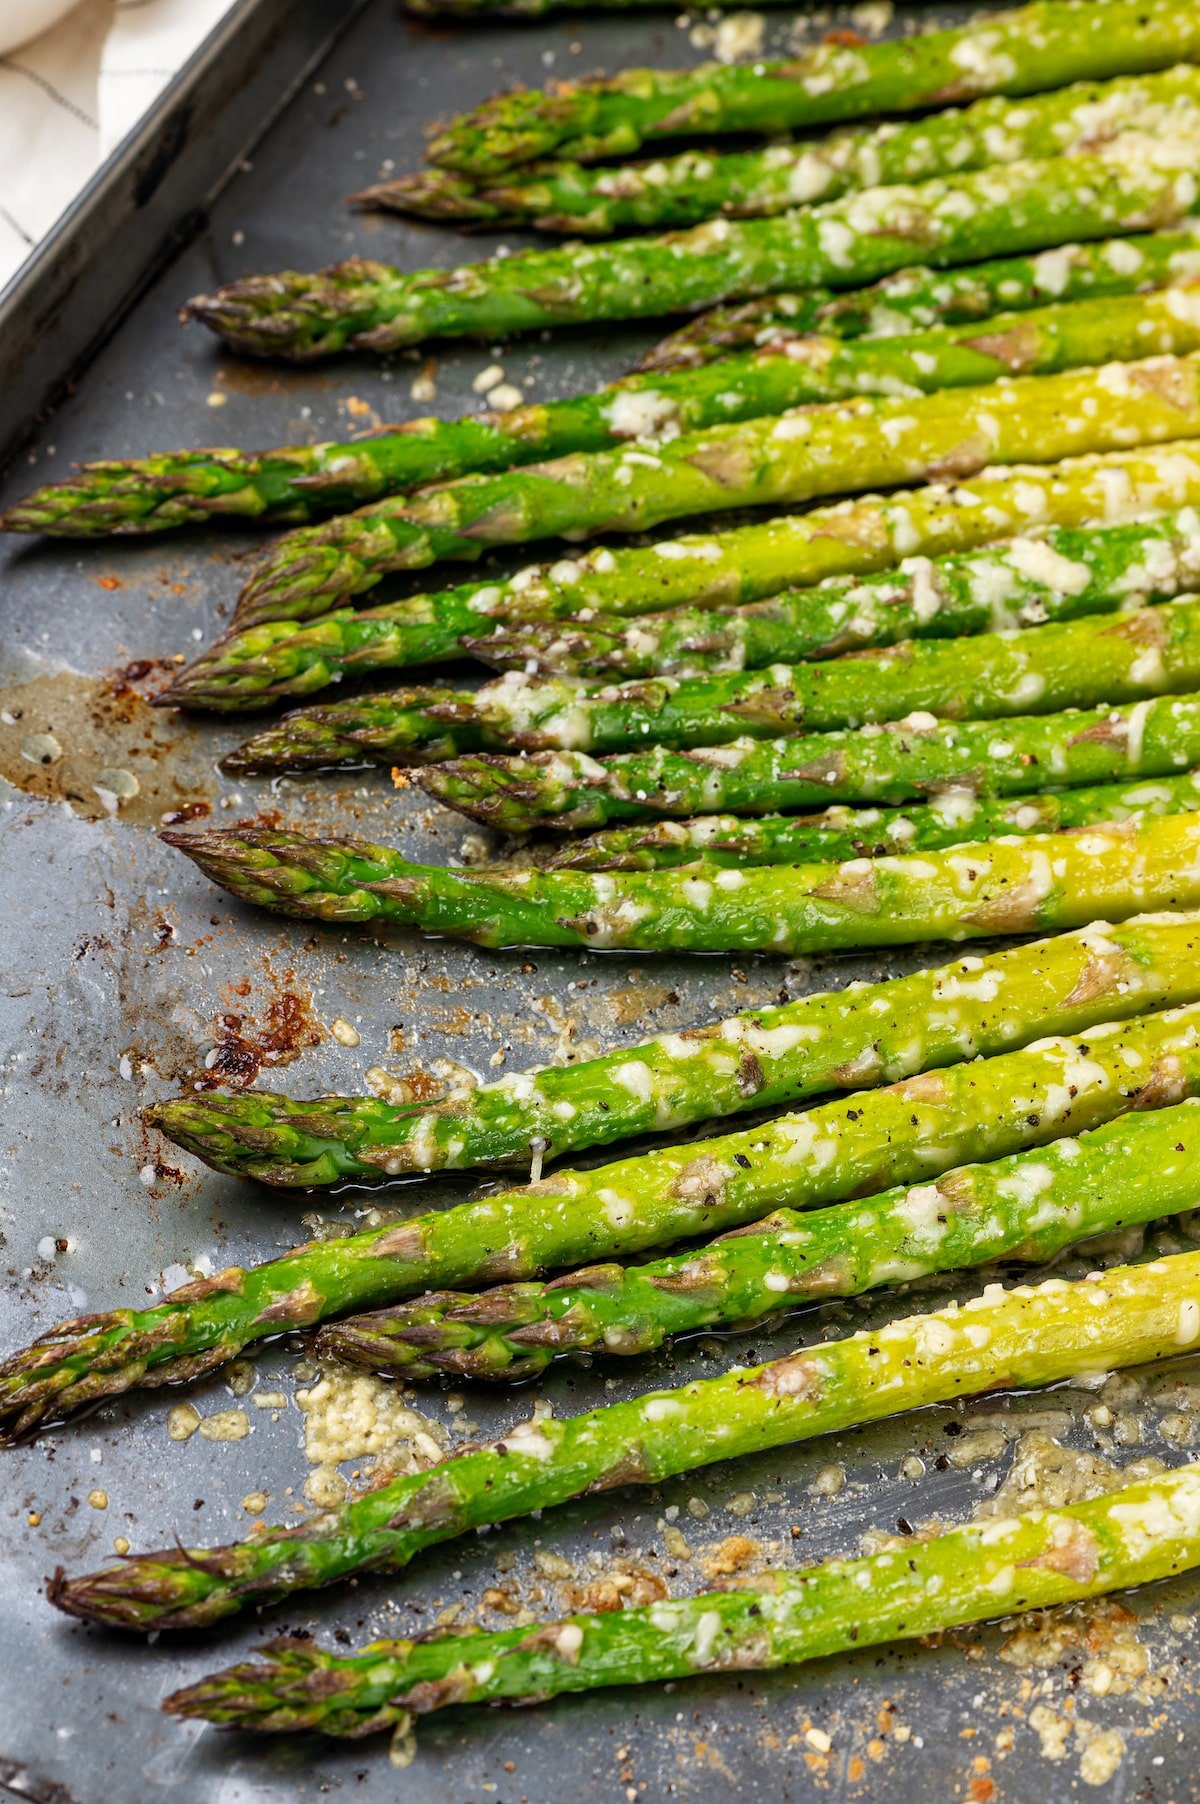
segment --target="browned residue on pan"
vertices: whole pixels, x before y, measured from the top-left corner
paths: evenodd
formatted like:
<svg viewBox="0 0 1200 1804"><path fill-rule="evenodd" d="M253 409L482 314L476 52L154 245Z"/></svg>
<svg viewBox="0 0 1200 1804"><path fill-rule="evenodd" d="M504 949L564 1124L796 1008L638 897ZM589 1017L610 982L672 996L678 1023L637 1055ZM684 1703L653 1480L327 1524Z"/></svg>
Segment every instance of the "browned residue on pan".
<svg viewBox="0 0 1200 1804"><path fill-rule="evenodd" d="M87 676L67 670L47 673L0 688L0 776L27 795L65 804L80 818L96 821L111 816L142 825L157 825L170 811L186 810L185 818L196 819L208 812L215 792L212 756L193 723L152 708L147 699L166 678L167 671L156 663L142 661L104 677Z"/></svg>

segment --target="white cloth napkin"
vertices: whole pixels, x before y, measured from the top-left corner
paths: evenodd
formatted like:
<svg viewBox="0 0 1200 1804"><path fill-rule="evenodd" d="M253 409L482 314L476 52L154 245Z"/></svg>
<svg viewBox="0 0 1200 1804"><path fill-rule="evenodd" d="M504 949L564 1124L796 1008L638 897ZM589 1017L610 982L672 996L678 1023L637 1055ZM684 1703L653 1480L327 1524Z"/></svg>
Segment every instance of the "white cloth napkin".
<svg viewBox="0 0 1200 1804"><path fill-rule="evenodd" d="M0 59L0 288L6 283L107 156L137 122L229 6L232 0L83 0L58 25Z"/></svg>

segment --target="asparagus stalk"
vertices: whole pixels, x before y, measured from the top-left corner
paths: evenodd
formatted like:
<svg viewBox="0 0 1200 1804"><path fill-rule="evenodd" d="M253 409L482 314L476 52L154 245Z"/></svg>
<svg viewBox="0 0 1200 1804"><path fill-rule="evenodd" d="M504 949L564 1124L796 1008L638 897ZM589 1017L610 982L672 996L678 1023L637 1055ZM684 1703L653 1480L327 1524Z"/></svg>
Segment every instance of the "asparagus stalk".
<svg viewBox="0 0 1200 1804"><path fill-rule="evenodd" d="M873 188L838 201L761 220L718 220L675 234L610 241L601 245L525 251L474 265L409 273L357 257L315 273L284 271L241 279L191 301L185 310L242 352L307 361L348 350L389 351L437 337L481 336L493 340L518 332L605 320L639 319L699 310L724 300L810 286L856 288L912 264L915 254L937 268L1035 251L1066 242L1174 226L1191 216L1197 204L1192 133L1161 141L1130 132L1099 145L1093 155L1019 162L953 178Z"/></svg>
<svg viewBox="0 0 1200 1804"><path fill-rule="evenodd" d="M680 1473L1002 1385L1009 1390L1174 1356L1200 1338L1200 1254L1185 1254L1135 1267L1118 1267L1077 1284L1055 1279L1036 1287L990 1287L970 1301L900 1320L758 1366L609 1405L574 1417L526 1423L490 1445L465 1450L429 1470L381 1486L306 1524L269 1530L223 1548L170 1548L76 1577L55 1573L50 1599L72 1616L138 1630L203 1627L237 1610L366 1571L401 1567L427 1546L592 1493L631 1484L654 1484Z"/></svg>
<svg viewBox="0 0 1200 1804"><path fill-rule="evenodd" d="M510 579L471 583L370 610L327 612L310 627L305 623L321 605L320 595L294 599L289 612L277 617L268 605L240 609L233 634L182 674L167 700L192 696L235 707L239 695L307 692L350 671L443 660L460 654L464 642L496 619L553 620L588 610L630 616L688 603L725 607L765 598L797 583L878 570L911 553L948 554L1046 524L1076 525L1120 520L1200 501L1200 441L1190 440L1163 448L1146 448L984 473L967 487L933 483L889 495L859 497L715 534L692 534L648 547L602 547L520 570Z"/></svg>
<svg viewBox="0 0 1200 1804"><path fill-rule="evenodd" d="M1195 20L1167 0L1152 0L1148 7L1108 0L1102 8L1051 0L1012 11L985 23L849 49L826 44L787 61L727 67L712 64L681 71L640 69L547 92L519 91L499 94L435 134L428 151L433 163L487 177L554 152L581 158L624 157L651 138L692 133L757 132L771 134L895 112L914 112L987 94L1032 94L1082 79L1127 75L1195 58L1200 45Z"/></svg>
<svg viewBox="0 0 1200 1804"><path fill-rule="evenodd" d="M273 1640L260 1654L170 1695L163 1706L170 1714L260 1733L315 1731L342 1738L366 1735L451 1705L505 1701L526 1704L613 1685L674 1680L705 1674L767 1670L854 1649L908 1640L1018 1612L1067 1604L1190 1571L1200 1564L1200 1464L1134 1481L1084 1503L956 1528L906 1544L902 1559L893 1550L798 1570L767 1570L685 1599L499 1631L373 1642L357 1653L331 1653L304 1639Z"/></svg>
<svg viewBox="0 0 1200 1804"><path fill-rule="evenodd" d="M700 1120L719 1107L738 1108L875 1083L1027 1042L1047 1027L1074 1032L1197 996L1196 915L1094 927L1018 951L958 960L944 969L824 996L637 1048L571 1071L538 1073L482 1093L473 1118L465 1102L386 1119L361 1107L357 1120L378 1122L371 1152L350 1140L356 1165L392 1173L516 1156L523 1140L556 1152L638 1130ZM374 1308L428 1288L532 1277L544 1269L634 1253L686 1234L736 1225L735 1198L673 1198L666 1215L643 1212L636 1174L632 1206L563 1208L563 1173L543 1182L332 1241L317 1242L249 1270L234 1268L181 1288L150 1309L114 1311L65 1323L0 1366L0 1431L11 1440L131 1387L183 1380L216 1367L259 1339L350 1311ZM977 1117L968 1095L965 1116L945 1107L933 1145L946 1144L944 1169L969 1148L1004 1150L1000 1127ZM845 1193L846 1173L824 1167L825 1191L810 1191L813 1202ZM876 1160L915 1158L907 1133L889 1154L877 1145ZM937 1161L926 1146L913 1175L936 1176ZM933 1084L921 1108L936 1108ZM946 1092L964 1093L960 1075ZM340 1175L323 1167L320 1182Z"/></svg>
<svg viewBox="0 0 1200 1804"><path fill-rule="evenodd" d="M934 717L986 720L1200 689L1200 601L1180 601L1126 613L1114 622L1102 616L961 640L910 641L821 663L771 665L767 669L711 677L650 679L599 688L569 677L536 678L512 671L474 691L414 689L295 711L240 745L222 761L228 773L329 769L369 761L391 765L429 762L487 748L621 752L647 744L711 748L743 737L770 739L787 732L818 732L897 720L919 707Z"/></svg>
<svg viewBox="0 0 1200 1804"><path fill-rule="evenodd" d="M856 579L838 579L731 610L692 607L639 617L628 625L615 615L546 623L500 622L491 633L470 640L470 649L493 666L558 674L692 677L742 671L919 639L996 632L1159 602L1200 587L1200 514L1191 508L1161 518L1108 527L1055 529L938 560L909 558L894 569Z"/></svg>
<svg viewBox="0 0 1200 1804"><path fill-rule="evenodd" d="M839 806L811 815L776 815L750 819L721 814L614 829L571 841L544 861L547 868L600 871L657 870L697 865L719 868L811 862L840 862L856 857L911 853L1013 834L1060 832L1107 822L1194 811L1200 807L1200 770L1127 785L1107 784L1003 799L950 788L919 806L902 809L853 809Z"/></svg>
<svg viewBox="0 0 1200 1804"><path fill-rule="evenodd" d="M287 534L260 563L243 591L250 617L309 611L320 596L329 607L371 589L391 570L422 567L443 559L476 559L490 546L613 530L630 533L699 513L720 514L742 506L793 504L836 494L946 476L968 477L991 464L1052 463L1063 457L1180 440L1200 432L1200 357L1156 357L899 399L864 397L817 408L803 408L658 442L654 446L575 454L494 475L469 476L411 497L386 498L357 512ZM1181 334L1200 333L1200 304L1174 290Z"/></svg>
<svg viewBox="0 0 1200 1804"><path fill-rule="evenodd" d="M685 750L657 747L598 760L587 754L562 751L513 757L479 753L421 770L416 779L428 793L491 828L517 834L539 828L599 828L612 821L689 816L713 810L755 814L822 808L832 803L899 804L952 790L997 796L1024 795L1048 782L1069 788L1178 773L1200 762L1200 695L1005 720L1002 730L987 722L945 723L922 711L881 727L763 741L747 738L719 747Z"/></svg>
<svg viewBox="0 0 1200 1804"><path fill-rule="evenodd" d="M803 1214L813 1188L810 1162L840 1161L857 1148L863 1119L848 1125L844 1102L781 1118L755 1133L732 1135L656 1161L670 1195L701 1169L705 1191L754 1190L759 1200L742 1218L751 1224L706 1245L640 1265L600 1264L550 1282L509 1283L480 1293L438 1292L324 1327L318 1337L318 1352L413 1379L446 1376L514 1382L537 1374L565 1350L628 1356L649 1352L678 1334L757 1321L815 1297L856 1295L867 1289L1012 1257L1039 1263L1081 1239L1191 1209L1200 1198L1194 1107L1178 1101L1200 1089L1196 1007L1074 1040L1043 1041L1023 1052L913 1080L861 1100L874 1126L886 1101L897 1108L897 1141L877 1141L870 1166L848 1161L847 1180L859 1191L889 1175L894 1147L912 1145L908 1169L938 1134L940 1108L925 1114L925 1097L943 1106L951 1090L972 1091L981 1110L994 1109L1012 1144L1031 1130L1035 1148L953 1170L936 1182L896 1183L880 1194ZM1179 1103L1150 1115L1112 1120L1113 1112L1145 1101ZM637 1190L639 1206L650 1206L658 1171L643 1161L649 1191ZM614 1172L617 1194L631 1194ZM760 1217L772 1200L784 1206Z"/></svg>
<svg viewBox="0 0 1200 1804"><path fill-rule="evenodd" d="M158 531L220 514L302 519L469 473L497 472L572 453L599 451L639 440L774 415L792 406L878 393L894 396L985 383L1011 372L1054 372L1083 365L1200 348L1200 301L1187 289L1070 304L877 344L818 340L732 356L716 368L665 375L635 375L596 393L451 421L426 418L355 443L284 449L258 454L189 452L90 466L66 482L43 487L0 518L0 528L75 536Z"/></svg>
<svg viewBox="0 0 1200 1804"><path fill-rule="evenodd" d="M1043 159L1092 151L1101 139L1132 128L1165 136L1179 128L1194 130L1200 77L1193 65L1183 64L1159 73L1098 83L1080 83L1030 99L986 98L969 107L812 140L716 156L707 151L688 151L650 163L598 169L570 161L526 166L499 178L475 180L437 168L389 179L352 197L358 203L422 217L476 225L533 227L548 232L605 237L636 230L679 228L717 217L762 217L876 186L910 182L1033 158Z"/></svg>
<svg viewBox="0 0 1200 1804"><path fill-rule="evenodd" d="M694 369L737 350L764 346L814 333L846 340L896 336L979 321L1003 309L1022 311L1046 305L1192 283L1200 272L1196 233L1184 231L1057 246L1032 256L1006 258L944 271L913 265L862 289L842 293L816 289L779 293L711 309L675 329L641 358L640 370Z"/></svg>
<svg viewBox="0 0 1200 1804"><path fill-rule="evenodd" d="M392 849L356 839L327 840L276 830L223 830L162 836L193 858L207 877L242 900L302 919L347 923L390 922L491 947L566 945L648 951L813 953L1073 927L1102 912L1123 919L1143 908L1200 907L1200 813L1097 827L1081 835L1033 835L906 857L696 873L670 871L605 873L529 870L479 873L416 865Z"/></svg>
<svg viewBox="0 0 1200 1804"><path fill-rule="evenodd" d="M443 1169L512 1165L533 1157L555 1157L650 1132L673 1130L741 1111L794 1103L827 1091L857 1089L1020 1046L1039 1034L1079 1034L1101 1022L1200 999L1200 969L1194 916L1163 915L1073 932L1016 949L960 958L950 965L872 984L856 983L611 1052L573 1065L519 1073L478 1088L456 1090L430 1104L399 1105L373 1097L322 1097L308 1101L259 1091L181 1096L152 1106L146 1120L220 1171L272 1185L309 1187ZM560 1260L540 1243L532 1263L509 1254L504 1270L532 1271ZM586 1243L578 1258L621 1251L624 1242ZM462 1282L443 1273L416 1282Z"/></svg>

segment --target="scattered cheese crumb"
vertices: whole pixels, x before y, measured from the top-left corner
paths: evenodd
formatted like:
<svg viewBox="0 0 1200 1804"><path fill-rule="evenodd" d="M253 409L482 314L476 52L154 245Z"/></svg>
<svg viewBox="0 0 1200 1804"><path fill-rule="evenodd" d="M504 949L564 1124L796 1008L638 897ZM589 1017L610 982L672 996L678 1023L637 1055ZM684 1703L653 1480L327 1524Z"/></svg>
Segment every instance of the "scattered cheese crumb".
<svg viewBox="0 0 1200 1804"><path fill-rule="evenodd" d="M201 1421L200 1414L192 1404L186 1403L173 1407L167 1417L167 1432L170 1439L179 1442L186 1441L199 1428Z"/></svg>
<svg viewBox="0 0 1200 1804"><path fill-rule="evenodd" d="M199 1431L203 1438L216 1442L240 1441L250 1433L250 1423L245 1411L240 1408L217 1412L199 1422Z"/></svg>
<svg viewBox="0 0 1200 1804"><path fill-rule="evenodd" d="M338 1017L330 1023L330 1031L332 1035L342 1046L350 1048L358 1047L361 1042L361 1037L357 1030L345 1019Z"/></svg>

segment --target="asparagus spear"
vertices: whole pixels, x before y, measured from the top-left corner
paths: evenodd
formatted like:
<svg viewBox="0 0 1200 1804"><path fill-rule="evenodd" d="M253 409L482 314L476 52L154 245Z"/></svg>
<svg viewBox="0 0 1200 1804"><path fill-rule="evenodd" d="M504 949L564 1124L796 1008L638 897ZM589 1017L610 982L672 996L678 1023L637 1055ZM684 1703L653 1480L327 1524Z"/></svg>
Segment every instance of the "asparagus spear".
<svg viewBox="0 0 1200 1804"><path fill-rule="evenodd" d="M511 1382L533 1376L568 1349L628 1356L650 1351L679 1334L756 1321L815 1297L854 1295L871 1288L1009 1257L1040 1263L1078 1240L1192 1209L1200 1199L1195 1108L1184 1104L1114 1121L1114 1110L1194 1097L1200 1087L1200 1011L1194 1007L1118 1028L1093 1030L1084 1041L1056 1040L855 1099L781 1118L760 1129L616 1168L610 1188L652 1208L660 1173L668 1196L698 1175L706 1193L753 1192L759 1200L741 1217L750 1224L716 1241L642 1265L602 1264L547 1282L510 1283L480 1293L432 1292L400 1305L326 1325L318 1337L318 1352L414 1379L440 1375ZM999 1139L1031 1136L1035 1148L953 1170L936 1182L895 1183L880 1194L803 1214L814 1190L812 1164L848 1160L845 1178L858 1192L890 1175L895 1148L910 1146L909 1172L927 1144L941 1146L939 1114L955 1089L998 1117ZM865 1119L875 1126L888 1103L897 1110L889 1138L876 1141L869 1165L853 1162ZM585 1188L594 1174L575 1174Z"/></svg>
<svg viewBox="0 0 1200 1804"><path fill-rule="evenodd" d="M657 747L598 760L587 754L562 751L508 758L493 754L472 755L421 770L416 779L428 793L491 828L519 834L537 828L596 828L613 821L665 816L684 817L713 810L755 814L818 808L840 802L898 804L951 790L1003 796L1037 791L1047 781L1070 788L1180 772L1200 761L1200 695L1006 720L1001 731L992 723L943 723L924 711L881 727L762 741L746 738L721 747L680 750Z"/></svg>
<svg viewBox="0 0 1200 1804"><path fill-rule="evenodd" d="M1037 250L1066 242L1178 225L1197 207L1193 136L1182 132L1168 142L1129 133L1099 145L1093 155L1018 162L954 178L870 189L838 201L761 220L708 222L685 232L518 253L474 265L409 273L357 257L315 273L284 271L241 279L191 301L185 310L243 352L306 361L348 350L390 351L436 337L481 336L490 340L540 328L695 311L724 300L807 286L858 287L912 264L915 250L928 265L944 267Z"/></svg>
<svg viewBox="0 0 1200 1804"><path fill-rule="evenodd" d="M913 265L862 289L841 293L817 289L779 293L711 309L675 329L641 358L640 370L694 369L739 349L758 347L814 333L841 339L889 337L981 320L1003 308L1021 311L1046 305L1192 283L1200 273L1197 237L1193 230L1058 246L1032 256L1005 258L945 271Z"/></svg>
<svg viewBox="0 0 1200 1804"><path fill-rule="evenodd" d="M885 497L860 498L712 536L693 535L646 548L598 549L583 556L528 568L505 582L473 583L369 610L331 612L309 625L303 605L296 619L263 619L235 631L180 674L162 701L224 709L255 706L272 697L309 694L347 674L453 658L493 621L577 619L581 609L625 616L690 601L719 609L776 594L792 582L876 571L910 552L952 552L1046 523L1115 520L1200 500L1200 443L1189 441L1164 449L1147 449L983 475L967 489L934 484Z"/></svg>
<svg viewBox="0 0 1200 1804"><path fill-rule="evenodd" d="M983 720L1200 689L1200 602L1187 600L1136 610L1112 620L1102 616L961 640L910 641L821 663L789 664L713 677L648 679L600 688L569 677L536 678L512 671L474 691L411 689L295 711L240 745L222 761L229 773L329 769L345 765L426 763L484 748L621 752L646 744L696 747L719 746L741 737L769 739L786 732L817 732L895 721L919 707L935 717Z"/></svg>
<svg viewBox="0 0 1200 1804"><path fill-rule="evenodd" d="M55 1573L50 1599L72 1616L140 1630L201 1627L243 1608L366 1571L401 1567L426 1546L591 1493L632 1484L653 1484L685 1471L1004 1385L1009 1390L1174 1356L1200 1337L1200 1254L1184 1254L1134 1267L1118 1267L1077 1284L1055 1279L1036 1287L990 1287L973 1299L794 1353L768 1364L650 1394L572 1417L522 1424L501 1440L461 1452L429 1470L381 1486L304 1525L271 1529L225 1548L170 1548L76 1577Z"/></svg>
<svg viewBox="0 0 1200 1804"><path fill-rule="evenodd" d="M910 558L889 571L793 591L736 609L687 608L638 617L630 625L613 615L548 623L500 622L491 633L469 640L469 649L495 667L566 674L691 677L741 671L915 639L998 632L1168 599L1200 587L1200 514L1191 508L1161 518L1106 527L1056 529L937 560Z"/></svg>
<svg viewBox="0 0 1200 1804"><path fill-rule="evenodd" d="M275 830L219 830L162 836L192 857L208 877L240 899L303 919L345 923L390 922L491 947L568 945L647 951L766 951L793 955L1078 926L1100 911L1122 919L1143 908L1200 906L1200 813L1097 827L1079 835L1033 835L906 857L696 873L668 871L604 874L566 870L460 871L414 864L392 849L356 839L328 840Z"/></svg>
<svg viewBox="0 0 1200 1804"><path fill-rule="evenodd" d="M392 570L422 567L442 559L476 559L490 546L608 531L635 532L698 513L719 514L739 507L798 503L829 495L952 475L965 478L990 464L1051 463L1063 457L1183 439L1200 431L1200 357L1156 357L899 399L863 397L824 407L805 408L657 442L654 446L576 454L494 475L469 476L411 497L386 498L354 513L289 533L265 556L246 585L244 606L252 618L311 610L318 596L330 607L370 589ZM1193 336L1200 327L1200 302L1176 290L1180 331Z"/></svg>
<svg viewBox="0 0 1200 1804"><path fill-rule="evenodd" d="M441 1169L504 1165L562 1154L762 1107L793 1103L826 1091L856 1089L1022 1045L1036 1035L1082 1033L1097 1023L1200 998L1200 964L1195 939L1197 917L1166 915L1080 931L873 984L855 983L608 1053L582 1063L515 1074L479 1088L456 1090L430 1104L399 1105L368 1096L301 1100L259 1091L181 1096L152 1106L146 1120L220 1171L270 1184L307 1187ZM539 1243L533 1262L507 1258L508 1273L560 1261ZM577 1257L617 1252L625 1243L587 1243ZM444 1271L431 1282L462 1282Z"/></svg>
<svg viewBox="0 0 1200 1804"><path fill-rule="evenodd" d="M1084 1503L956 1528L906 1544L902 1558L891 1550L798 1570L770 1570L729 1581L729 1587L667 1602L490 1632L374 1642L354 1654L328 1652L306 1639L277 1639L247 1660L170 1695L163 1706L170 1714L258 1732L282 1733L313 1729L332 1736L359 1737L451 1705L488 1702L541 1703L555 1695L711 1674L767 1670L854 1649L909 1640L1020 1611L1053 1607L1174 1576L1200 1566L1200 1464L1134 1481Z"/></svg>
<svg viewBox="0 0 1200 1804"><path fill-rule="evenodd" d="M1195 130L1194 106L1200 96L1200 76L1191 64L1144 76L1078 84L1028 99L987 98L969 107L797 143L781 143L724 156L693 150L647 164L595 169L576 162L538 163L498 178L475 180L437 168L391 178L352 197L358 203L431 219L597 236L692 225L714 217L762 217L879 185L911 182L1032 158L1043 159L1091 151L1101 139L1132 128L1165 136L1179 127Z"/></svg>
<svg viewBox="0 0 1200 1804"><path fill-rule="evenodd" d="M370 610L327 612L309 628L304 624L321 606L320 595L294 599L289 612L278 618L267 605L239 610L232 635L183 673L167 700L181 700L192 693L236 706L233 697L275 687L277 692L302 693L353 670L436 661L459 655L464 641L494 619L546 620L578 615L583 608L629 616L687 603L726 607L772 596L793 584L882 569L910 553L936 554L966 549L1043 524L1075 525L1120 520L1200 501L1200 441L1190 441L983 473L967 487L933 483L883 496L863 496L719 533L687 535L648 547L602 547L520 570L510 579L471 583Z"/></svg>
<svg viewBox="0 0 1200 1804"><path fill-rule="evenodd" d="M486 177L553 152L584 158L626 156L649 139L670 135L751 131L771 134L894 112L918 111L991 93L1032 94L1082 79L1125 75L1195 58L1200 41L1189 11L1158 0L1145 7L1110 0L1101 8L1050 0L974 25L850 49L824 45L787 61L727 67L712 64L681 71L640 69L547 92L520 91L499 94L438 132L428 147L431 162Z"/></svg>
<svg viewBox="0 0 1200 1804"><path fill-rule="evenodd" d="M614 829L571 841L545 861L547 868L601 871L656 870L696 865L717 868L809 862L839 862L860 856L909 853L1012 834L1059 832L1114 821L1200 809L1200 770L1182 774L1127 785L1107 784L1004 799L977 795L970 789L948 789L921 805L904 809L855 809L839 806L811 815L776 815L750 819L721 814Z"/></svg>
<svg viewBox="0 0 1200 1804"><path fill-rule="evenodd" d="M678 1126L714 1112L871 1084L1025 1043L1045 1029L1080 1032L1153 1006L1197 998L1197 916L1152 917L1117 928L1105 924L1011 952L959 959L944 969L812 998L690 1035L674 1036L566 1072L545 1071L477 1095L477 1114L463 1100L387 1120L362 1101L357 1120L376 1122L375 1155L345 1130L356 1168L395 1173L517 1156L524 1142L557 1152L652 1127ZM591 1216L546 1206L562 1195L561 1174L543 1183L306 1247L248 1270L235 1268L181 1288L150 1309L114 1311L63 1324L0 1366L0 1432L11 1439L132 1387L182 1380L220 1365L257 1340L349 1311L377 1307L426 1288L532 1277L546 1268L635 1253L679 1234L734 1225L734 1214L694 1202L667 1221L622 1207ZM937 1175L927 1147L920 1175ZM326 1183L339 1174L327 1165L313 1176Z"/></svg>
<svg viewBox="0 0 1200 1804"><path fill-rule="evenodd" d="M1086 364L1200 349L1200 300L1188 289L1076 303L877 344L818 340L732 356L716 368L665 375L635 375L593 394L450 421L426 418L355 443L284 449L259 454L188 452L90 466L64 483L44 486L0 518L0 528L75 536L162 530L219 514L309 519L357 501L368 501L468 473L496 472L567 454L603 450L641 439L773 415L794 405L830 401L863 393L897 395L985 383L1011 372L1053 372Z"/></svg>

